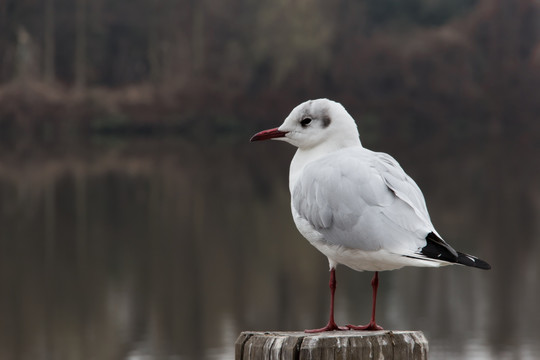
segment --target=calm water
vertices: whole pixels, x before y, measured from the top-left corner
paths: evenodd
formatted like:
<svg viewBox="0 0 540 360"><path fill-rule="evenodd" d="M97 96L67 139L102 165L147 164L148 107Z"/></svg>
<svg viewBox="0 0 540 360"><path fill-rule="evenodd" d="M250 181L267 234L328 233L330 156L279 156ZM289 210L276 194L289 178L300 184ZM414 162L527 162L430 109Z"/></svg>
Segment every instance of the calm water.
<svg viewBox="0 0 540 360"><path fill-rule="evenodd" d="M0 147L0 359L230 359L234 356L233 343L241 330L296 330L324 325L328 303L328 262L297 233L290 215L286 172L294 148L282 143L249 144L245 141L188 141L177 138L124 140L109 138L62 144L3 143ZM440 233L456 248L482 257L493 265L491 272L454 266L441 269L406 269L381 273L377 320L387 329L423 330L430 343L430 358L477 359L540 359L540 161L540 148L535 144L489 142L466 145L426 141L413 145L367 144L375 150L391 152L423 189L432 218ZM365 323L370 316L370 273L356 273L344 267L338 267L337 322Z"/></svg>

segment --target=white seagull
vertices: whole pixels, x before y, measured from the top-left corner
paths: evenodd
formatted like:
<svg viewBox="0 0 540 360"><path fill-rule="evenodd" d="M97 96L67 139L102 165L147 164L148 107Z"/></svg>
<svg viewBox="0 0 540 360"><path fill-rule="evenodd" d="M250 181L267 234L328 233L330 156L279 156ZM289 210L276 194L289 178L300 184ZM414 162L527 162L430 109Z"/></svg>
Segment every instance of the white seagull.
<svg viewBox="0 0 540 360"><path fill-rule="evenodd" d="M259 132L252 137L251 141L272 139L286 141L298 148L290 165L289 184L293 219L300 233L316 248L328 258L330 269L330 288L331 292L330 315L327 325L320 329L306 330L306 332L319 332L333 330L382 330L375 320L376 297L378 285L378 271L392 270L407 266L436 267L452 264L458 264L485 269L491 269L488 263L473 256L456 251L437 233L430 219L422 192L412 178L407 175L395 159L388 154L370 151L362 146L355 121L341 104L327 99L318 99L305 102L295 107L280 127ZM358 271L375 271L372 282L373 298L371 321L367 325L338 327L334 320L335 268L340 263Z"/></svg>

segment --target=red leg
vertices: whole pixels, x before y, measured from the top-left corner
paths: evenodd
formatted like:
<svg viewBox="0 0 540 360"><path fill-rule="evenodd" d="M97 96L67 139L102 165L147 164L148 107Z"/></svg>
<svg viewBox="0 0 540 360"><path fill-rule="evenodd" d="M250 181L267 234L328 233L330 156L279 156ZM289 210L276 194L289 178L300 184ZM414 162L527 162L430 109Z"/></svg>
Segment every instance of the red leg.
<svg viewBox="0 0 540 360"><path fill-rule="evenodd" d="M379 281L378 278L378 272L375 272L374 276L371 282L373 292L372 305L372 313L370 322L366 325L358 326L351 325L347 325L347 327L353 330L383 330L382 326L377 325L375 320L376 306L376 300Z"/></svg>
<svg viewBox="0 0 540 360"><path fill-rule="evenodd" d="M335 268L331 268L330 278L329 285L331 293L330 312L328 324L324 328L305 330L306 333L315 333L327 331L340 330L349 330L349 327L341 327L337 326L334 320L334 296L337 282L335 276Z"/></svg>

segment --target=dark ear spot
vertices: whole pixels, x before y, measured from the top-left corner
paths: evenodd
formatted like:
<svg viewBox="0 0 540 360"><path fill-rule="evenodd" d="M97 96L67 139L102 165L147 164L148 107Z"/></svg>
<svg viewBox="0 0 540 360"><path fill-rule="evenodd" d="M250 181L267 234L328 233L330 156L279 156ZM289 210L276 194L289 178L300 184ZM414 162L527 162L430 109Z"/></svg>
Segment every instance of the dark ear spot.
<svg viewBox="0 0 540 360"><path fill-rule="evenodd" d="M324 117L323 115L322 122L324 128L325 128L329 126L331 122L331 118L327 115L325 115Z"/></svg>

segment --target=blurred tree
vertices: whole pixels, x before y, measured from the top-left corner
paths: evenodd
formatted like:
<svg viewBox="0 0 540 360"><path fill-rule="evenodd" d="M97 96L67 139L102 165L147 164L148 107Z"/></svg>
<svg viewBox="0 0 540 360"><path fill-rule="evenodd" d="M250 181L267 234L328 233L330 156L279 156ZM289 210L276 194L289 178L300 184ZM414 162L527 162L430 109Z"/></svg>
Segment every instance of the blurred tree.
<svg viewBox="0 0 540 360"><path fill-rule="evenodd" d="M55 78L55 37L54 4L54 0L45 0L44 28L44 68L43 73L45 82L50 83L54 82Z"/></svg>
<svg viewBox="0 0 540 360"><path fill-rule="evenodd" d="M462 15L471 10L478 0L456 0L452 1L438 0L409 0L405 1L395 0L366 0L366 6L367 18L370 21L371 27L386 26L401 28L411 27L412 25L429 26L440 26L447 22L452 18L456 16Z"/></svg>
<svg viewBox="0 0 540 360"><path fill-rule="evenodd" d="M331 56L331 42L334 38L334 33L336 25L332 7L324 1L316 0L293 1L287 0L263 2L255 15L257 20L255 29L255 40L252 44L252 49L254 56L255 67L260 69L259 78L255 80L255 88L259 88L271 86L278 87L285 83L290 86L292 80L299 82L294 86L309 87L321 85L321 79L313 76L325 71L329 64Z"/></svg>
<svg viewBox="0 0 540 360"><path fill-rule="evenodd" d="M191 3L192 18L191 40L192 62L192 68L195 74L201 73L205 66L205 44L206 40L205 35L205 2L201 0L192 0Z"/></svg>
<svg viewBox="0 0 540 360"><path fill-rule="evenodd" d="M34 40L24 26L20 26L17 30L16 64L16 78L17 80L26 82L35 80L38 75L39 69L37 61L38 56L37 54L38 48Z"/></svg>
<svg viewBox="0 0 540 360"><path fill-rule="evenodd" d="M78 91L82 91L86 86L87 79L86 72L86 52L87 42L86 25L87 11L86 9L87 5L86 0L76 0L76 28L75 51L75 57L74 61L75 67L75 86Z"/></svg>
<svg viewBox="0 0 540 360"><path fill-rule="evenodd" d="M95 103L131 102L158 103L165 99L177 114L214 113L260 112L259 122L264 120L264 107L270 103L285 112L293 104L308 97L325 96L340 99L354 112L366 112L371 119L378 119L378 128L405 134L401 129L421 122L423 129L474 129L479 132L488 127L493 134L504 132L521 118L528 119L539 110L537 88L540 75L538 60L540 52L540 5L534 0L366 0L359 1L289 0L203 0L22 0L14 1L0 0L0 87L7 86L24 72L26 78L46 83L42 88L59 92L92 87L116 91L116 97L104 96ZM397 127L395 117L402 119Z"/></svg>

